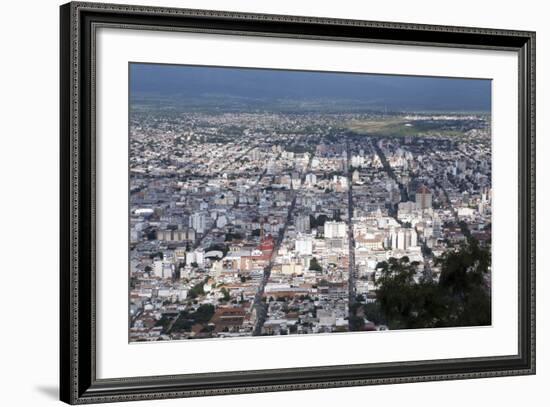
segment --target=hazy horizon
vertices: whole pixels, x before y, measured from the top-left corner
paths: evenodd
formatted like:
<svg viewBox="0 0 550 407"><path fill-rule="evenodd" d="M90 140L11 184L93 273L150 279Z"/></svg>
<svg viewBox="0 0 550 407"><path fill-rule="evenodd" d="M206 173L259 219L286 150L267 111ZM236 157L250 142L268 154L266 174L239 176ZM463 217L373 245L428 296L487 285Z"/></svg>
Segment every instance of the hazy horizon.
<svg viewBox="0 0 550 407"><path fill-rule="evenodd" d="M298 110L305 109L335 110L362 109L401 111L442 111L489 112L491 108L491 79L473 79L351 73L220 67L130 63L130 97L132 102L158 100L185 101L185 105L190 107L203 106L233 109L281 107Z"/></svg>

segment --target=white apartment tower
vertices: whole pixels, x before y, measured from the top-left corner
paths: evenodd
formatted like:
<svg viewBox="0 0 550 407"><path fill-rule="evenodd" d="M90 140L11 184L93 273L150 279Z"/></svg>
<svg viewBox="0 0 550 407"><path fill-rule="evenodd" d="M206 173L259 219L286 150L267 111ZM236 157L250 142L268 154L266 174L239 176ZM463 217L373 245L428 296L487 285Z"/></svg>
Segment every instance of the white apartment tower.
<svg viewBox="0 0 550 407"><path fill-rule="evenodd" d="M205 214L200 212L197 212L190 216L189 221L189 227L191 227L198 233L204 233L206 229L206 218Z"/></svg>
<svg viewBox="0 0 550 407"><path fill-rule="evenodd" d="M417 234L415 230L411 228L397 228L391 232L391 247L394 249L405 250L411 247L416 247L418 244L418 238Z"/></svg>
<svg viewBox="0 0 550 407"><path fill-rule="evenodd" d="M310 227L310 219L309 215L301 215L297 217L296 222L296 230L300 233L309 233L311 228Z"/></svg>
<svg viewBox="0 0 550 407"><path fill-rule="evenodd" d="M324 227L324 232L325 238L342 238L346 236L346 226L344 222L328 221L326 221Z"/></svg>

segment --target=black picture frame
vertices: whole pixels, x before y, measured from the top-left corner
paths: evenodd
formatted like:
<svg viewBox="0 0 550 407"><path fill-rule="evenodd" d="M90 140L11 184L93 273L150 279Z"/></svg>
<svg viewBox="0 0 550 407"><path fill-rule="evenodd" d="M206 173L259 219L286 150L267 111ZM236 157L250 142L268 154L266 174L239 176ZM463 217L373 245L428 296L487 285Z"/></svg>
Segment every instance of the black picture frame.
<svg viewBox="0 0 550 407"><path fill-rule="evenodd" d="M350 20L120 5L73 2L60 6L60 148L61 152L60 187L60 399L66 403L77 404L290 390L501 376L535 374L535 32ZM95 126L94 122L95 104L94 37L96 27L109 25L137 30L175 30L210 33L415 45L516 51L519 57L519 169L519 237L519 288L519 351L516 355L423 361L313 367L219 373L103 379L96 379L95 308Z"/></svg>

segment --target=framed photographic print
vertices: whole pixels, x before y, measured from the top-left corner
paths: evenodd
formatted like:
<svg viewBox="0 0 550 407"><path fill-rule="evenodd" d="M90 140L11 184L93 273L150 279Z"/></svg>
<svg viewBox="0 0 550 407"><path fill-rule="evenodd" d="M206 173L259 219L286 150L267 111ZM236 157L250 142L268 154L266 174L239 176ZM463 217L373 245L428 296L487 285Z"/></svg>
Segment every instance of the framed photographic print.
<svg viewBox="0 0 550 407"><path fill-rule="evenodd" d="M61 400L75 404L530 374L535 374L535 36L533 32L87 3L61 5Z"/></svg>

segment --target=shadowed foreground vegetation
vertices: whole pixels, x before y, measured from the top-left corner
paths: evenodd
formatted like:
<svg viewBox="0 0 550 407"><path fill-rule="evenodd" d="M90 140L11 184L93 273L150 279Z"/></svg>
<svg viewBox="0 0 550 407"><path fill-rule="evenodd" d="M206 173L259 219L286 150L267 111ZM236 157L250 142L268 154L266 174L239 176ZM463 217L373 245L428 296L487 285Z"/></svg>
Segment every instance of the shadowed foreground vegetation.
<svg viewBox="0 0 550 407"><path fill-rule="evenodd" d="M490 254L488 250L480 247L476 239L471 238L458 251L448 252L435 262L441 266L441 274L438 283L427 277L416 278L419 262L410 262L406 256L400 259L391 258L386 262L379 263L377 268L381 269L381 275L377 280L377 302L358 306L367 319L377 324L386 324L391 329L432 328L439 327L478 326L491 325L491 300L487 280L490 264ZM357 331L362 328L357 326Z"/></svg>

